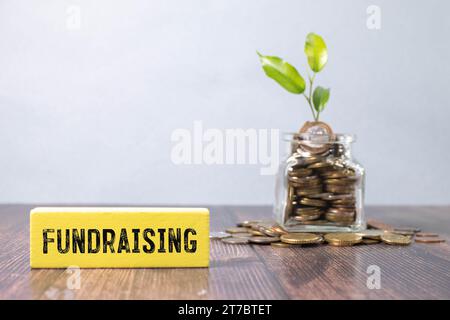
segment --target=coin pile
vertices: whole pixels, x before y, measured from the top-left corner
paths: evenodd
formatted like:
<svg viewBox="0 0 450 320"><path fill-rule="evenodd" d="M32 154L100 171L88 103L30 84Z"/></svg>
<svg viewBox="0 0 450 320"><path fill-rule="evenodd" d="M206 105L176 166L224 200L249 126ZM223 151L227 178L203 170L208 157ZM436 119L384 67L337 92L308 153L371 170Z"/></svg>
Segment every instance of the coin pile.
<svg viewBox="0 0 450 320"><path fill-rule="evenodd" d="M446 241L433 233L423 233L417 228L396 228L383 223L379 223L383 228L379 229L373 228L358 232L334 233L321 234L317 233L290 233L283 229L280 225L273 221L267 220L261 221L245 221L238 223L236 227L226 229L226 232L213 232L209 235L211 239L220 239L222 242L230 244L269 244L274 247L293 247L299 245L316 245L324 243L333 246L351 246L361 244L368 245L380 243L403 246L411 244L415 236L415 242L422 243L440 243Z"/></svg>
<svg viewBox="0 0 450 320"><path fill-rule="evenodd" d="M293 164L288 170L288 197L285 215L290 216L290 224L317 224L345 226L350 225L354 222L356 214L356 206L355 187L359 180L359 178L354 169L348 167L339 159L332 155L326 156L313 155L307 156L303 156L297 155Z"/></svg>

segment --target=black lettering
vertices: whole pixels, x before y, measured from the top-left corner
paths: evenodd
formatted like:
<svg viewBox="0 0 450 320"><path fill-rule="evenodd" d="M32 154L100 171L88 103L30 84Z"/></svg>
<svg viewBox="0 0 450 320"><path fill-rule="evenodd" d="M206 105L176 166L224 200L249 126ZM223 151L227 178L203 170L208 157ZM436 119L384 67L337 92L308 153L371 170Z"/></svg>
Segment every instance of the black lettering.
<svg viewBox="0 0 450 320"><path fill-rule="evenodd" d="M65 247L63 250L62 245L62 234L61 229L58 229L57 232L57 244L58 252L64 254L68 252L70 248L70 230L68 229L66 229L65 238Z"/></svg>
<svg viewBox="0 0 450 320"><path fill-rule="evenodd" d="M107 249L109 246L111 253L115 253L113 244L115 240L115 234L114 230L110 229L103 229L103 253L107 253ZM108 233L111 237L111 239L109 241L108 238Z"/></svg>
<svg viewBox="0 0 450 320"><path fill-rule="evenodd" d="M83 229L80 230L80 234L79 234L77 229L72 229L72 231L73 253L77 253L77 246L79 249L80 253L84 253L85 251L85 230Z"/></svg>
<svg viewBox="0 0 450 320"><path fill-rule="evenodd" d="M168 248L169 252L173 252L173 248L175 245L175 249L177 253L181 252L181 239L182 241L181 233L181 229L179 228L176 229L177 234L175 235L174 229L173 228L169 228L168 239Z"/></svg>
<svg viewBox="0 0 450 320"><path fill-rule="evenodd" d="M117 252L120 253L124 250L128 253L130 253L130 248L128 239L127 232L125 228L122 228L121 231Z"/></svg>
<svg viewBox="0 0 450 320"><path fill-rule="evenodd" d="M145 245L143 247L143 251L146 253L153 253L155 249L155 246L153 241L147 236L148 232L153 238L155 235L155 234L154 230L149 228L150 229L145 229L143 232L143 237L145 241L149 244L149 246Z"/></svg>
<svg viewBox="0 0 450 320"><path fill-rule="evenodd" d="M134 235L134 246L132 252L135 253L140 253L139 244L139 237L140 229L132 229L132 231Z"/></svg>
<svg viewBox="0 0 450 320"><path fill-rule="evenodd" d="M98 253L100 249L100 232L96 229L88 229L88 253ZM95 244L96 242L95 248L92 247L93 239L93 235L95 235Z"/></svg>
<svg viewBox="0 0 450 320"><path fill-rule="evenodd" d="M190 240L189 242L189 233L193 234L191 235L196 235L196 233L195 229L193 229L189 228L185 230L184 235L184 243L185 251L189 253L193 253L196 252L197 246L197 240ZM192 246L190 247L189 248L189 243Z"/></svg>
<svg viewBox="0 0 450 320"><path fill-rule="evenodd" d="M166 252L165 247L165 242L164 235L166 230L164 229L158 229L158 231L160 235L160 249L159 247L158 252L163 253L165 253Z"/></svg>
<svg viewBox="0 0 450 320"><path fill-rule="evenodd" d="M48 238L48 233L53 232L54 232L54 229L43 229L43 253L46 254L48 253L48 243L53 242L54 242L54 239Z"/></svg>

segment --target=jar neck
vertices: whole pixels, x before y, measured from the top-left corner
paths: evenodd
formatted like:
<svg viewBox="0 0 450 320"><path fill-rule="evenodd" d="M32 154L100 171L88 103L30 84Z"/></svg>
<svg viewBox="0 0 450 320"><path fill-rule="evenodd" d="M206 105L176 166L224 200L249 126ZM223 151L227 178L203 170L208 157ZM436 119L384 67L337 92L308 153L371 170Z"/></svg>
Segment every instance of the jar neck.
<svg viewBox="0 0 450 320"><path fill-rule="evenodd" d="M312 145L310 144L306 144L297 140L292 140L290 144L291 148L291 154L297 153L303 156L317 155L330 156L342 158L352 158L352 142L345 142L321 144L316 144Z"/></svg>

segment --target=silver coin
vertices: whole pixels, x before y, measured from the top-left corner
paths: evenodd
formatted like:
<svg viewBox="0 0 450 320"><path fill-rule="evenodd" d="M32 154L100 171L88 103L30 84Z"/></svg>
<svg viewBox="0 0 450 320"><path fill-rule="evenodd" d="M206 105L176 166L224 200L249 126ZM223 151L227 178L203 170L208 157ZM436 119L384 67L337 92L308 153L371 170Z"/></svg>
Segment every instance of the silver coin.
<svg viewBox="0 0 450 320"><path fill-rule="evenodd" d="M231 234L225 232L221 232L222 231L218 232L210 232L209 238L212 239L220 239L227 238L231 237Z"/></svg>

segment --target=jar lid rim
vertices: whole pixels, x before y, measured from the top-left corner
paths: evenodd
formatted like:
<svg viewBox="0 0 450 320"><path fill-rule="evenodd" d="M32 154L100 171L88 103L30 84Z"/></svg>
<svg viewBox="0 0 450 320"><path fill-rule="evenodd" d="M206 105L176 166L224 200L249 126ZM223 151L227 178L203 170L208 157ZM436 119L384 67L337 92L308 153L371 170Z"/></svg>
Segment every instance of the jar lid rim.
<svg viewBox="0 0 450 320"><path fill-rule="evenodd" d="M341 133L336 133L332 136L328 135L318 134L303 133L293 132L284 132L283 134L284 140L290 141L295 140L309 141L314 140L320 140L324 142L331 143L348 143L355 142L357 138L355 134Z"/></svg>

